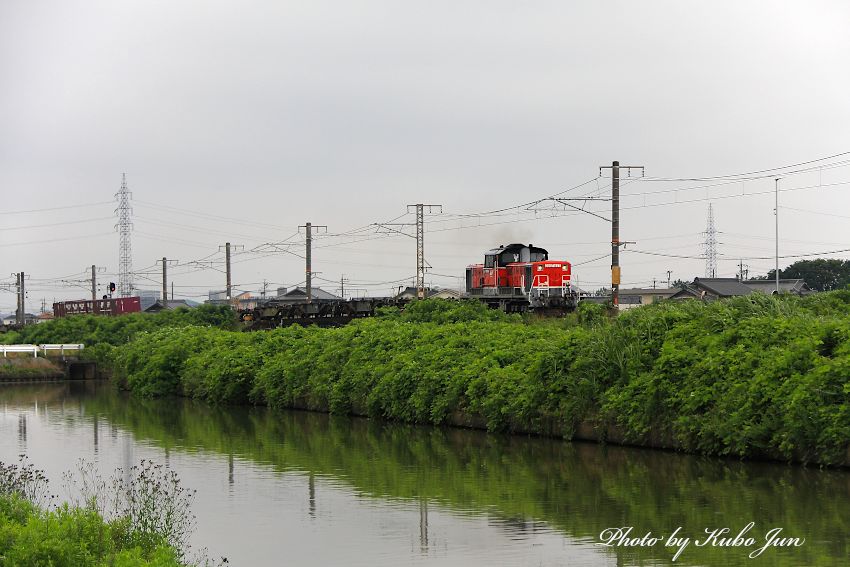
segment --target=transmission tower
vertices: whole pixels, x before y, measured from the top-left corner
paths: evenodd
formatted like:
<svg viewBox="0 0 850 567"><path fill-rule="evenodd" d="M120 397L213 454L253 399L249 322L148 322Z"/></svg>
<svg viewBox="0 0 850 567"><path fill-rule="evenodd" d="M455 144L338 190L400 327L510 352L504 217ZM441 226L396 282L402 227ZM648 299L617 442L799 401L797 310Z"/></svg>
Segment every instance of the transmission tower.
<svg viewBox="0 0 850 567"><path fill-rule="evenodd" d="M710 202L708 211L707 228L705 233L706 239L704 245L706 258L705 277L709 278L713 278L717 277L717 251L716 230L714 222L713 207Z"/></svg>
<svg viewBox="0 0 850 567"><path fill-rule="evenodd" d="M119 278L118 293L119 297L127 297L132 295L133 288L132 275L132 256L131 239L132 223L131 219L132 209L129 202L132 194L127 190L126 173L122 173L122 183L120 191L115 195L118 205L115 211L119 221L115 226L119 233Z"/></svg>

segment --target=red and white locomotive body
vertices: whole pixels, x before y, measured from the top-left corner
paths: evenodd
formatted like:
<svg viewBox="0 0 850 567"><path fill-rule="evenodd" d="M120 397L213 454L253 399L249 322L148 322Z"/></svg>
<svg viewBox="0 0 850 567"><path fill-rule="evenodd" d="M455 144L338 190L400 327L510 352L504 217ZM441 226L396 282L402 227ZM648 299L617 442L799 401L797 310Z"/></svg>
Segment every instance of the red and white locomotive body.
<svg viewBox="0 0 850 567"><path fill-rule="evenodd" d="M468 266L466 272L466 289L469 296L478 298L494 307L498 307L507 311L524 311L528 309L569 309L575 306L575 295L571 286L571 263L561 260L550 260L545 249L523 244L512 244L487 251L484 263Z"/></svg>

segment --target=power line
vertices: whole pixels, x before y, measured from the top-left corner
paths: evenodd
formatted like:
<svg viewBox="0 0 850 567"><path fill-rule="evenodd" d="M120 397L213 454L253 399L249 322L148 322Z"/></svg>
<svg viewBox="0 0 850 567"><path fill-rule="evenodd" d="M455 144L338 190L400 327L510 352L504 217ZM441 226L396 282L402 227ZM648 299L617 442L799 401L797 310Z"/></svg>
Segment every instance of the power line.
<svg viewBox="0 0 850 567"><path fill-rule="evenodd" d="M686 178L668 178L652 177L644 178L648 181L662 180L677 181L706 181L710 180L738 178L761 174L767 174L763 178L769 178L773 177L784 170L820 162L839 157L850 155L850 152L842 152L837 154L784 166L734 174ZM782 175L787 175L800 172L783 172ZM804 171L811 171L819 168L813 168Z"/></svg>
<svg viewBox="0 0 850 567"><path fill-rule="evenodd" d="M99 202L87 203L72 205L67 205L54 207L35 209L11 211L0 211L0 215L26 214L33 213L37 213L60 210L64 210L76 208L81 208L112 204L114 201L103 201Z"/></svg>

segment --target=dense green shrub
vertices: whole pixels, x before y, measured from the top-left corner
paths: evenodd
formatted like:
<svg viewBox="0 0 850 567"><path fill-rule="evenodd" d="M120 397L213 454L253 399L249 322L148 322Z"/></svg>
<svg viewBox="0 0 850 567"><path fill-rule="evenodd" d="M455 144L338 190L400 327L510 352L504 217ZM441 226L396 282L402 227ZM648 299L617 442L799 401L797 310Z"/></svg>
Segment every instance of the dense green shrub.
<svg viewBox="0 0 850 567"><path fill-rule="evenodd" d="M6 333L0 336L0 342L7 344L18 344L84 343L88 349L98 345L109 345L114 346L125 344L140 332L151 331L165 327L206 326L225 328L235 328L236 320L235 313L227 306L202 305L192 309L180 308L152 314L148 313L137 313L113 317L89 315L76 315L55 319L35 325L29 325L18 331Z"/></svg>
<svg viewBox="0 0 850 567"><path fill-rule="evenodd" d="M123 474L112 481L117 512L112 520L106 520L100 511L105 504L92 494L86 494L82 505L63 504L58 507L50 506L46 476L22 459L22 463L9 465L0 462L0 565L74 567L139 566L174 567L187 565L188 535L191 528L189 505L193 494L184 490L173 472L163 472L160 467L146 461L131 470L129 480ZM98 496L106 495L106 481L89 476L100 488Z"/></svg>
<svg viewBox="0 0 850 567"><path fill-rule="evenodd" d="M804 298L757 295L716 302L661 302L609 318L601 306L584 304L569 325L554 325L503 314L473 302L422 301L411 304L402 312L388 310L378 317L331 329L290 327L261 333L241 334L216 329L193 327L172 328L141 334L114 353L116 370L132 390L148 395L179 393L217 402L246 402L360 414L419 423L443 423L460 415L483 420L490 429L562 434L569 437L580 423L591 423L604 431L614 427L633 442L660 442L710 454L770 457L829 463L845 460L850 428L850 292L841 291Z"/></svg>

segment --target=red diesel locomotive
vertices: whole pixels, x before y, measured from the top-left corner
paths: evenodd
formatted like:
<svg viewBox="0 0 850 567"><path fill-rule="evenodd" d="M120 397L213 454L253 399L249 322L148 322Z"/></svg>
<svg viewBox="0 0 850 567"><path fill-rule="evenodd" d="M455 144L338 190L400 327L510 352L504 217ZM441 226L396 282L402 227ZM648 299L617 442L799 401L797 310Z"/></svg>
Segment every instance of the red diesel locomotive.
<svg viewBox="0 0 850 567"><path fill-rule="evenodd" d="M466 291L469 296L477 298L491 306L508 312L535 311L567 311L575 308L577 297L571 286L571 263L561 260L549 260L547 251L542 248L521 244L509 244L486 252L483 264L470 265L466 270Z"/></svg>

